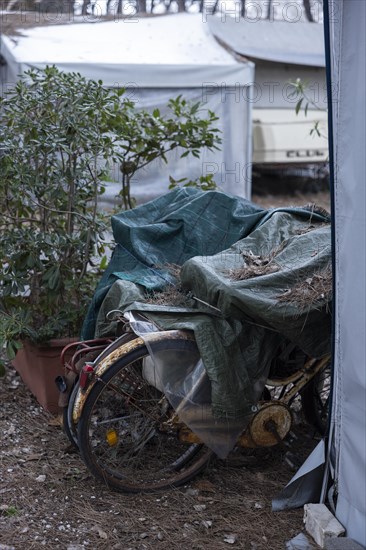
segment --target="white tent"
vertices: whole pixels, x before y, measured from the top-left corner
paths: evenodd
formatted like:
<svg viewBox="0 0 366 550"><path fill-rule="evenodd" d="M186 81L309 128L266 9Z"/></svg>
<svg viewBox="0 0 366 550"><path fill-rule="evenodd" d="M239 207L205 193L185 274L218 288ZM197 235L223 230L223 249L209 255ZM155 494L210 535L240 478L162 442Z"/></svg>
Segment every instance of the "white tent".
<svg viewBox="0 0 366 550"><path fill-rule="evenodd" d="M169 166L158 162L149 166L144 173L137 173L132 194L145 199L167 191L169 173L176 179L187 177L193 178L201 174L214 173L217 184L226 191L249 198L251 193L251 176L249 167L251 159L251 98L254 69L253 64L240 62L218 44L199 14L178 14L167 16L144 18L122 19L118 21L46 26L19 30L16 36L2 36L1 53L7 64L4 79L6 83L14 82L20 74L32 67L40 68L54 64L60 69L66 71L76 71L89 78L102 80L107 87L127 87L128 96L136 102L137 107L163 109L169 99L182 94L187 100L204 102L204 108L214 111L219 117L218 127L222 130L223 143L219 152L203 152L200 159L190 157L180 160L178 152L170 158Z"/></svg>
<svg viewBox="0 0 366 550"><path fill-rule="evenodd" d="M324 440L319 444L288 485L273 502L273 509L278 510L300 506L307 502L316 502L319 498L330 505L337 518L345 528L347 537L366 547L366 369L365 365L366 345L366 298L365 294L366 266L366 167L365 159L366 137L365 89L366 85L366 2L355 0L325 0L324 5L324 26L326 41L329 110L330 160L332 203L333 250L333 373L329 433L325 441L326 452L324 457ZM356 548L345 542L340 548Z"/></svg>
<svg viewBox="0 0 366 550"><path fill-rule="evenodd" d="M255 108L283 108L293 110L298 99L290 97L292 89L288 81L300 78L309 85L309 97L320 108L326 109L327 102L323 25L300 21L293 22L265 20L257 20L253 22L246 18L239 19L227 17L223 18L212 16L207 18L210 29L213 35L231 51L254 62L256 67L255 76L254 102Z"/></svg>
<svg viewBox="0 0 366 550"><path fill-rule="evenodd" d="M208 23L212 34L231 51L255 63L255 80L253 88L253 163L262 166L287 166L293 164L326 163L328 156L328 145L326 137L327 117L327 97L323 25L306 22L299 20L294 21L252 20L248 18L237 18L209 16ZM294 86L290 84L299 78L305 84L309 107L305 116L303 109L297 116L296 107L299 97L294 91ZM311 131L314 127L316 122L322 136Z"/></svg>
<svg viewBox="0 0 366 550"><path fill-rule="evenodd" d="M366 43L365 39L366 19L366 2L358 0L326 0L325 25L330 34L329 69L333 93L331 99L333 127L333 156L334 186L333 200L335 289L334 338L334 365L333 402L329 449L330 474L337 492L336 516L346 528L348 536L366 547L366 342L366 299L365 295L366 267L366 169L365 160L366 138L365 92L366 82Z"/></svg>

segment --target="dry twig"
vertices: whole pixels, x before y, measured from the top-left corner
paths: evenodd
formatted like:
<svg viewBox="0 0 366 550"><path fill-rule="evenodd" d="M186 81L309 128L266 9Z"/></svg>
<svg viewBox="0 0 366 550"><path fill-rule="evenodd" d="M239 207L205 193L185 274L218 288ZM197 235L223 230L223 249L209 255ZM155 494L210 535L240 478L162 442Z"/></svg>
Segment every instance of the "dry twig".
<svg viewBox="0 0 366 550"><path fill-rule="evenodd" d="M282 294L276 297L279 302L291 304L302 310L306 310L311 306L322 305L331 301L332 295L332 273L331 266L329 263L327 267L307 278L298 282L291 288L287 290Z"/></svg>
<svg viewBox="0 0 366 550"><path fill-rule="evenodd" d="M245 265L239 268L229 270L229 277L234 280L243 280L276 272L280 270L280 267L273 261L275 256L279 253L279 248L274 250L267 256L254 255L252 251L243 251L242 255L244 259Z"/></svg>

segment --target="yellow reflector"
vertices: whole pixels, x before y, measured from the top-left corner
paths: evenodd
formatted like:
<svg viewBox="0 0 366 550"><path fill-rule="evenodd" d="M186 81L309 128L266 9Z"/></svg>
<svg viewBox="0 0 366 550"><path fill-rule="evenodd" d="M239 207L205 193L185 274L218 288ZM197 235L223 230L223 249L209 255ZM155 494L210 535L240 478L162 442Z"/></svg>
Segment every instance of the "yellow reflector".
<svg viewBox="0 0 366 550"><path fill-rule="evenodd" d="M113 429L109 429L106 433L106 439L109 446L113 446L117 445L118 441L118 436L117 432Z"/></svg>

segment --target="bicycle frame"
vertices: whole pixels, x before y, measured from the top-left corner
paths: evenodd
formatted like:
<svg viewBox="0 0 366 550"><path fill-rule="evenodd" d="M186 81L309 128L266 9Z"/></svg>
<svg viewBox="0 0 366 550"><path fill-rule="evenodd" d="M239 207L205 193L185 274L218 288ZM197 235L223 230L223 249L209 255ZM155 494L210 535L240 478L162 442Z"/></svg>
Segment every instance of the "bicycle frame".
<svg viewBox="0 0 366 550"><path fill-rule="evenodd" d="M328 365L330 358L329 354L320 359L310 358L301 370L297 371L290 376L276 380L270 379L267 380L266 387L279 388L283 388L284 392L279 398L262 401L258 402L258 410L253 416L249 424L238 440L237 444L242 447L248 448L261 447L269 447L280 443L286 436L291 429L292 421L292 415L290 409L290 404L306 385L320 372ZM188 443L202 443L199 437L195 434L186 426L179 427L179 438ZM286 386L290 386L289 390Z"/></svg>
<svg viewBox="0 0 366 550"><path fill-rule="evenodd" d="M248 426L238 440L238 445L246 447L269 446L275 445L284 439L291 428L292 422L292 415L290 409L290 404L301 391L329 362L330 357L328 355L320 359L309 358L301 369L286 377L277 379L268 379L265 386L273 388L283 388L280 397L273 399L258 402L258 410L253 416ZM145 334L143 340L140 336L127 338L121 337L105 348L95 361L87 364L89 380L88 384L78 390L73 409L73 421L76 425L80 420L86 400L92 389L101 377L117 360L142 345L168 339L183 338L194 341L194 335L189 332L172 330ZM179 421L179 415L175 415L174 422L176 426L179 439L188 443L202 443L199 437L185 425Z"/></svg>

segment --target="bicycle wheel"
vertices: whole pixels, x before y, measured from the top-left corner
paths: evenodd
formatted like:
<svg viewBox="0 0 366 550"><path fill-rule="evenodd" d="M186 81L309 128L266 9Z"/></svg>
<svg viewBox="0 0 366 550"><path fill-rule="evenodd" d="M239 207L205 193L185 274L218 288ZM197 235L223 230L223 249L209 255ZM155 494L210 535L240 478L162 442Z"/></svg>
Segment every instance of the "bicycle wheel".
<svg viewBox="0 0 366 550"><path fill-rule="evenodd" d="M125 333L116 340L112 341L108 346L107 343L101 352L102 344L97 345L95 349L91 348L86 354L82 355L76 364L76 369L79 374L86 362L94 361L98 358L99 362L119 345L122 345L135 337L129 333ZM69 397L68 405L63 410L63 428L72 446L79 450L78 443L77 427L73 420L73 408L78 392L79 386L77 377L75 381Z"/></svg>
<svg viewBox="0 0 366 550"><path fill-rule="evenodd" d="M94 476L117 491L134 492L160 490L185 483L205 467L212 453L208 448L200 444L188 444L179 440L177 423L174 411L161 391L150 382L144 374L144 360L150 355L145 345L142 345L118 359L98 380L85 401L78 427L78 442L82 458ZM175 340L167 339L150 344L153 353L168 354L171 359L176 354L188 356L193 353L199 356L195 342L183 338Z"/></svg>
<svg viewBox="0 0 366 550"><path fill-rule="evenodd" d="M331 381L331 366L329 362L321 372L318 372L316 375L303 390L301 394L302 405L305 417L308 423L315 427L322 436L325 435L328 426L329 408Z"/></svg>
<svg viewBox="0 0 366 550"><path fill-rule="evenodd" d="M76 381L70 394L69 400L67 406L63 408L63 427L64 431L68 438L72 446L78 449L78 441L77 430L75 425L73 421L72 414L74 403L79 389L78 385L78 381Z"/></svg>

